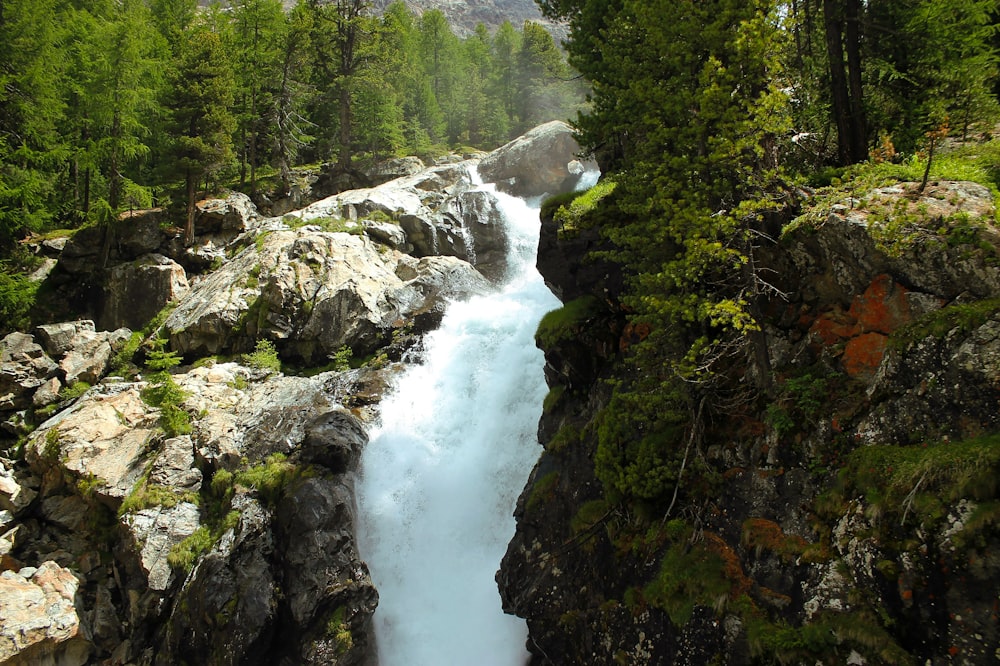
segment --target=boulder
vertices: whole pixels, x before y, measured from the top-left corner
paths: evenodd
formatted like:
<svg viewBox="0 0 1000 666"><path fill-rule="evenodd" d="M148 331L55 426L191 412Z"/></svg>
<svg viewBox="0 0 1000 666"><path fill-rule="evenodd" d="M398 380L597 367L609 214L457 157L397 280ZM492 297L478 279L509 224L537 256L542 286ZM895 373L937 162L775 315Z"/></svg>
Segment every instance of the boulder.
<svg viewBox="0 0 1000 666"><path fill-rule="evenodd" d="M145 404L140 397L138 383L95 387L83 398L48 421L34 433L26 448L26 459L35 472L43 476L48 469L56 466L72 478L91 480L95 496L116 507L131 491L144 472L149 443L157 429L157 412Z"/></svg>
<svg viewBox="0 0 1000 666"><path fill-rule="evenodd" d="M578 158L580 148L569 125L561 121L553 121L536 127L522 136L490 153L480 163L478 169L483 181L496 183L498 189L517 196L528 197L545 194L552 195L573 190L584 173L585 167ZM596 169L596 163L588 166Z"/></svg>
<svg viewBox="0 0 1000 666"><path fill-rule="evenodd" d="M196 286L166 321L172 348L186 355L204 355L251 346L245 341L265 337L277 340L284 356L320 364L346 344L359 354L374 349L399 321L425 308L438 295L432 292L434 281L428 271L418 271L412 278L400 279L395 268L404 256L394 252L382 253L369 239L342 233L319 232L307 228L269 233L260 237L259 248L253 245ZM464 268L449 266L450 272L465 274L459 286L469 293L486 285L466 263ZM449 287L449 295L457 294L458 288Z"/></svg>
<svg viewBox="0 0 1000 666"><path fill-rule="evenodd" d="M0 458L0 510L9 512L13 515L17 515L29 506L38 494L33 489L24 484L15 472L12 464ZM8 528L3 526L4 531Z"/></svg>
<svg viewBox="0 0 1000 666"><path fill-rule="evenodd" d="M41 346L37 344L32 336L24 333L14 332L0 340L0 410L9 411L24 409L30 406L33 393L57 373L58 367L54 361L46 355Z"/></svg>
<svg viewBox="0 0 1000 666"><path fill-rule="evenodd" d="M12 666L80 666L87 663L91 648L84 634L74 602L80 584L74 573L49 560L36 568L25 568L18 572L6 571L0 573L0 634L0 663Z"/></svg>
<svg viewBox="0 0 1000 666"><path fill-rule="evenodd" d="M123 520L132 541L132 548L138 553L140 565L147 578L147 585L150 590L162 592L168 590L174 579L173 571L168 562L167 557L172 548L197 530L200 524L198 506L189 502L181 502L171 507L155 506L127 514Z"/></svg>
<svg viewBox="0 0 1000 666"><path fill-rule="evenodd" d="M117 230L117 252L121 260L130 260L157 251L167 239L167 234L161 226L166 219L165 209L159 208L145 210L125 211L119 217L119 224Z"/></svg>
<svg viewBox="0 0 1000 666"><path fill-rule="evenodd" d="M113 354L131 337L131 332L125 327L114 331L93 333L84 331L74 339L72 346L63 357L59 364L66 386L82 381L92 385L97 383L106 373Z"/></svg>
<svg viewBox="0 0 1000 666"><path fill-rule="evenodd" d="M124 327L136 330L141 329L166 305L183 297L189 290L186 273L179 264L159 254L149 254L133 262L118 265L111 269L105 287L105 297L100 320L102 330L111 330Z"/></svg>
<svg viewBox="0 0 1000 666"><path fill-rule="evenodd" d="M35 329L38 336L47 353L54 358L61 358L73 347L81 333L94 333L96 329L94 321L90 320L81 320L69 322L63 322L41 325Z"/></svg>
<svg viewBox="0 0 1000 666"><path fill-rule="evenodd" d="M414 156L395 158L378 162L363 168L362 171L372 185L376 185L403 177L413 175L426 169L426 165L418 158Z"/></svg>
<svg viewBox="0 0 1000 666"><path fill-rule="evenodd" d="M234 497L233 508L239 512L239 524L225 532L191 572L178 593L165 624L165 636L157 647L154 664L165 666L182 663L217 663L221 664L268 663L261 653L269 641L280 597L280 591L271 566L275 546L270 512L255 499L245 493Z"/></svg>
<svg viewBox="0 0 1000 666"><path fill-rule="evenodd" d="M212 234L223 234L233 236L246 230L249 223L257 217L257 210L250 198L245 193L233 192L224 198L208 199L196 203L195 222L195 227L197 235Z"/></svg>

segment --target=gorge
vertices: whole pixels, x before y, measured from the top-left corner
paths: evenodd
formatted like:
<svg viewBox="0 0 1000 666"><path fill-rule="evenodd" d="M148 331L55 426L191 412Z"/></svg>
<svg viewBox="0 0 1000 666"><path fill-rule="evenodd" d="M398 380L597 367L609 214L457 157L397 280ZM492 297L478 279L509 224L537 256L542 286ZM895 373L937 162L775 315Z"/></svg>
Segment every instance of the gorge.
<svg viewBox="0 0 1000 666"><path fill-rule="evenodd" d="M816 198L772 221L776 239L757 255L780 292L762 308L776 387L771 403L738 402L714 421L686 471L685 492L704 493L665 519L649 504L616 502L601 439L620 363L643 336L617 301L625 277L605 256L592 193L549 200L539 213L471 181L468 164L459 158L323 199L280 218L257 218L249 201L237 195L201 204L198 245L186 250L151 212L134 216L99 269L100 238L84 230L60 246L38 246L53 257L49 286L67 298L89 289L87 319L47 325L2 339L3 430L22 437L1 459L0 657L9 664L352 664L453 663L541 664L988 663L1000 648L994 608L997 442L997 237L993 193L977 183L936 179L921 192L905 180ZM573 189L586 171L567 126L553 122L488 155L472 156L484 178L523 197ZM133 335L128 318L172 302L152 327ZM889 244L882 225L891 211L912 234ZM445 511L425 524L418 508ZM531 270L536 233L540 277ZM491 483L503 477L506 489L490 496ZM651 473L668 465L656 463L629 473Z"/></svg>

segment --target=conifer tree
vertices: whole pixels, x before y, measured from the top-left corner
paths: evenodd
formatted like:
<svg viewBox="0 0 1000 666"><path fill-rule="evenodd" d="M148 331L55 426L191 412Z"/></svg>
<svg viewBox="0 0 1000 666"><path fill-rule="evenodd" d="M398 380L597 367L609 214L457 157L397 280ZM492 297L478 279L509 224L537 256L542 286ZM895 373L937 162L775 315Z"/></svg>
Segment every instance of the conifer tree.
<svg viewBox="0 0 1000 666"><path fill-rule="evenodd" d="M232 136L234 120L230 111L234 93L233 75L220 36L203 26L191 28L180 43L180 63L174 77L169 106L171 114L172 165L175 174L181 177L185 184L186 217L184 238L187 245L194 243L194 213L198 186L203 179L214 175L227 165L232 155Z"/></svg>

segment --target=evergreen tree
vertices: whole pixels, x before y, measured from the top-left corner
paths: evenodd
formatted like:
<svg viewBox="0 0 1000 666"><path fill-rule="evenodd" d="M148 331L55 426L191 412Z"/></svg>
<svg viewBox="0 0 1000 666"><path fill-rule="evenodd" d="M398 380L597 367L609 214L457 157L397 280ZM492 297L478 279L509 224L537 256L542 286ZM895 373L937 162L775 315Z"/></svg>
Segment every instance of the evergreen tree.
<svg viewBox="0 0 1000 666"><path fill-rule="evenodd" d="M4 0L0 5L0 53L4 54L0 74L0 245L6 245L26 231L39 228L49 220L55 207L53 188L58 170L63 166L67 153L58 131L64 118L63 77L67 64L61 44L64 35L63 18L53 0Z"/></svg>
<svg viewBox="0 0 1000 666"><path fill-rule="evenodd" d="M180 43L180 63L174 77L169 106L171 114L172 165L174 173L184 179L186 204L185 245L194 243L194 213L198 185L202 180L218 173L231 159L234 122L230 109L233 102L234 90L233 75L220 36L205 27L195 27L188 32Z"/></svg>
<svg viewBox="0 0 1000 666"><path fill-rule="evenodd" d="M272 100L273 152L273 161L278 170L284 192L288 192L291 184L291 168L301 149L311 142L313 125L304 114L314 90L308 83L311 71L310 38L312 31L312 17L304 0L299 0L298 4L287 14L285 23L279 35L280 58L278 75Z"/></svg>
<svg viewBox="0 0 1000 666"><path fill-rule="evenodd" d="M245 185L248 171L250 191L256 191L256 169L262 164L261 154L267 150L267 137L272 129L275 94L274 84L281 80L280 68L282 55L281 42L285 21L280 0L245 0L233 9L230 53L234 60L236 80L235 111L238 138L237 149L240 165L240 186Z"/></svg>
<svg viewBox="0 0 1000 666"><path fill-rule="evenodd" d="M568 72L562 57L549 33L538 23L526 21L523 30L520 49L517 58L518 75L517 80L517 113L520 131L525 131L540 123L558 116L566 106L563 82L568 78Z"/></svg>

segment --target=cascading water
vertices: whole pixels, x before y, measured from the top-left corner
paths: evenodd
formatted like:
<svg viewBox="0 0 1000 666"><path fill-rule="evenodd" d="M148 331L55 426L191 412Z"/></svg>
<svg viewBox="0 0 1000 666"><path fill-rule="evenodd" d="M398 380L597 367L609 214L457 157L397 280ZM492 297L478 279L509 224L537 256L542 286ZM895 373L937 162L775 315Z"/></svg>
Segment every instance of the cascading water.
<svg viewBox="0 0 1000 666"><path fill-rule="evenodd" d="M404 371L381 406L381 422L363 453L358 488L360 546L381 597L375 620L380 666L508 666L525 664L528 656L524 648L527 631L523 621L503 614L494 575L515 528L511 512L539 451L536 430L546 389L542 371L544 360L532 337L542 315L559 305L534 268L538 231L538 211L521 200L497 192L511 247L507 281L497 292L450 305L439 329L426 336L423 362Z"/></svg>

